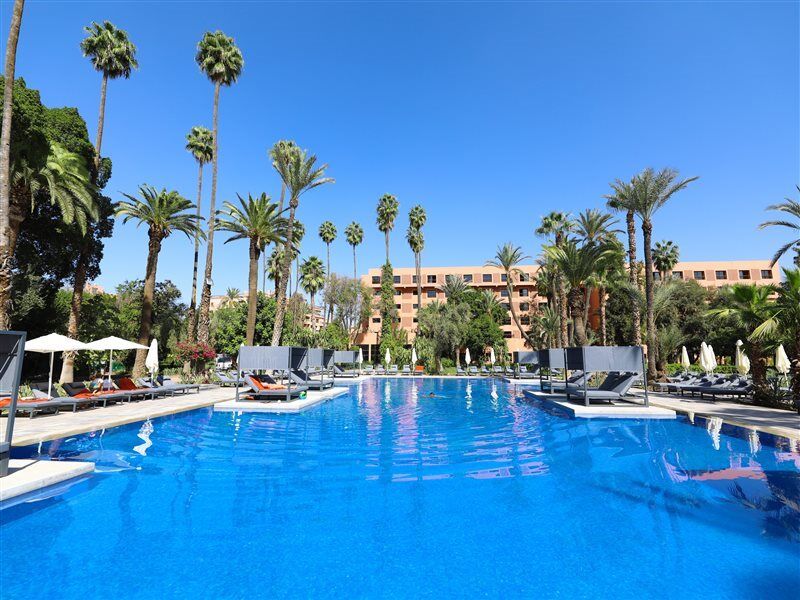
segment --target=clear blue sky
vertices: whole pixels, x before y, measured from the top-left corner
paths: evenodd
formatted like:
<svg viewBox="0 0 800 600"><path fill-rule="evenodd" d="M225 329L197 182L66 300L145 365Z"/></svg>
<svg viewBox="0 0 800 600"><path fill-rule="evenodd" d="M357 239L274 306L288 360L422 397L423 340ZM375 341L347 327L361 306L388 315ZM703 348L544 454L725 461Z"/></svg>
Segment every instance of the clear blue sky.
<svg viewBox="0 0 800 600"><path fill-rule="evenodd" d="M205 30L220 29L236 38L246 61L240 82L221 93L219 202L247 192L278 195L279 183L265 152L278 139L291 138L318 155L338 182L305 195L298 214L308 230L302 253L324 256L324 248L315 231L328 218L341 230L331 252L335 272L351 273L351 253L341 232L352 219L361 222L367 233L359 252L359 270L381 263L384 243L374 224L376 199L385 192L396 194L402 208L391 243L395 266L414 264L404 239L408 208L421 202L429 213L423 262L430 265L482 264L501 242L513 241L535 256L541 244L532 231L545 212L600 207L610 180L629 177L647 165L674 167L702 179L656 216L654 237L678 242L684 260L768 258L786 234L756 231L766 205L791 195L800 179L800 13L797 2L456 3L43 2L27 0L16 70L49 106L78 106L94 139L101 78L78 50L84 24L106 19L127 30L137 46L140 68L130 79L110 82L103 153L113 158L114 174L107 190L115 199L144 183L176 189L194 200L197 167L183 146L190 126L211 123L212 87L193 62L196 44ZM108 244L99 283L109 289L126 279L144 276L146 231L119 224ZM246 288L247 244L218 245L214 270L215 294L229 287ZM188 293L191 277L191 243L176 236L165 243L159 266L159 279L171 279ZM2 35L7 35L11 2L2 1Z"/></svg>

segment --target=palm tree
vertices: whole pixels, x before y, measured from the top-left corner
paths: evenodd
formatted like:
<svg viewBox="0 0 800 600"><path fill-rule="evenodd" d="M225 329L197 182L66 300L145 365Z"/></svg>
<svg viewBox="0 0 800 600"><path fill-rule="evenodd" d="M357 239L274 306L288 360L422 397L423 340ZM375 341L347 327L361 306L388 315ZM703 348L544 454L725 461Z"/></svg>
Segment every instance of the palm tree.
<svg viewBox="0 0 800 600"><path fill-rule="evenodd" d="M579 214L574 226L574 230L579 240L586 244L605 244L618 243L616 234L620 232L616 227L617 221L613 216L596 209L587 209ZM591 293L596 286L595 281L599 272L587 282L585 289L584 318L584 323L588 324Z"/></svg>
<svg viewBox="0 0 800 600"><path fill-rule="evenodd" d="M575 224L569 213L554 211L543 217L540 225L535 232L539 237L552 237L555 246L560 247L566 240L568 235L574 230ZM554 275L555 291L557 295L560 314L560 328L561 336L560 345L565 348L569 343L568 329L567 296L566 288L561 275L557 271Z"/></svg>
<svg viewBox="0 0 800 600"><path fill-rule="evenodd" d="M198 163L198 180L196 210L198 219L201 215L201 206L203 171L204 165L213 159L213 133L205 127L194 126L187 136L186 148L192 155ZM199 254L200 236L196 234L194 243L192 290L188 315L188 336L193 342L196 338L196 330L197 320L196 307Z"/></svg>
<svg viewBox="0 0 800 600"><path fill-rule="evenodd" d="M498 247L495 257L484 264L500 269L506 275L506 284L509 300L509 305L512 317L518 329L529 346L533 347L532 341L527 331L523 329L515 308L513 300L513 293L514 279L523 273L518 266L525 260L531 258L523 254L522 249L510 243L507 243L502 246Z"/></svg>
<svg viewBox="0 0 800 600"><path fill-rule="evenodd" d="M712 317L731 319L736 326L747 333L747 339L749 343L749 357L751 361L754 401L769 402L771 397L766 375L767 369L765 351L763 343L764 335L758 333L761 325L770 318L771 311L771 295L776 292L776 288L772 286L760 286L740 284L723 287L719 291L724 307L709 310L708 315Z"/></svg>
<svg viewBox="0 0 800 600"><path fill-rule="evenodd" d="M655 380L657 376L656 364L657 360L657 335L653 310L653 289L654 291L652 244L652 219L656 212L661 208L678 192L684 189L692 182L699 178L696 176L678 181L679 171L667 167L656 173L652 168L648 168L633 178L633 195L634 209L642 222L643 241L645 260L645 283L646 315L648 347L648 376Z"/></svg>
<svg viewBox="0 0 800 600"><path fill-rule="evenodd" d="M603 196L607 201L608 208L620 212L625 212L628 243L628 263L629 283L641 289L641 284L637 261L636 227L635 220L635 203L633 181L625 182L618 179L611 185L613 193ZM631 345L640 345L642 340L641 331L641 310L638 303L634 302L632 306L632 317L633 327Z"/></svg>
<svg viewBox="0 0 800 600"><path fill-rule="evenodd" d="M439 288L444 294L448 302L455 303L460 303L469 291L470 287L461 276L447 275L443 284Z"/></svg>
<svg viewBox="0 0 800 600"><path fill-rule="evenodd" d="M418 306L420 302L422 288L421 275L421 253L424 247L424 237L422 234L422 228L427 220L426 210L420 205L415 205L409 212L409 229L407 233L407 240L411 248L415 255L415 260L417 288L417 294ZM412 235L412 230L418 231L419 235Z"/></svg>
<svg viewBox="0 0 800 600"><path fill-rule="evenodd" d="M490 316L494 315L498 308L503 307L497 296L492 291L484 289L484 290L477 291L478 295L478 302L475 304L480 312Z"/></svg>
<svg viewBox="0 0 800 600"><path fill-rule="evenodd" d="M326 164L316 166L317 157L313 155L308 156L305 150L296 152L282 152L277 154L274 165L289 193L289 215L286 232L286 241L284 245L287 249L284 255L280 278L280 288L278 292L278 301L271 345L279 345L282 333L284 317L286 309L286 289L291 267L291 254L288 250L288 243L294 243L295 238L294 233L295 215L301 195L312 189L328 183L333 183L334 179L325 176Z"/></svg>
<svg viewBox="0 0 800 600"><path fill-rule="evenodd" d="M277 299L277 290L279 286L280 274L280 269L283 259L284 247L276 246L267 259L267 267L266 269L267 277L274 282L275 295Z"/></svg>
<svg viewBox="0 0 800 600"><path fill-rule="evenodd" d="M213 263L213 239L215 227L218 162L218 120L219 98L221 86L229 86L235 83L241 73L244 63L242 55L233 38L226 36L221 30L213 33L206 32L197 47L196 61L202 71L214 85L214 93L212 127L212 177L207 234L207 246L205 270L200 303L197 338L206 345L209 341L209 320Z"/></svg>
<svg viewBox="0 0 800 600"><path fill-rule="evenodd" d="M116 214L126 223L132 219L148 226L149 241L142 304L141 319L138 342L143 345L149 345L152 322L152 316L158 258L163 240L176 231L183 233L191 239L200 229L198 216L187 211L195 208L194 204L181 196L177 191L157 190L153 186L142 185L139 189L139 197L127 194L122 194L129 200L124 200L117 205ZM136 377L144 373L147 350L137 350L133 372Z"/></svg>
<svg viewBox="0 0 800 600"><path fill-rule="evenodd" d="M653 260L655 267L659 273L662 284L666 282L669 274L673 269L679 260L679 249L678 245L671 241L665 240L666 241L657 242L652 250Z"/></svg>
<svg viewBox="0 0 800 600"><path fill-rule="evenodd" d="M776 226L788 228L792 231L792 235L798 235L797 239L792 240L782 246L775 254L772 260L771 266L774 266L777 262L790 248L794 247L795 251L794 265L800 269L800 202L787 197L783 203L768 206L766 210L773 210L786 213L795 219L795 221L781 220L768 221L759 225L759 229ZM796 185L798 192L800 192L800 185Z"/></svg>
<svg viewBox="0 0 800 600"><path fill-rule="evenodd" d="M321 239L326 245L326 272L328 277L331 277L330 260L330 244L337 238L337 230L334 224L329 221L325 221L320 226L318 232ZM326 312L326 320L332 319L333 305L331 304Z"/></svg>
<svg viewBox="0 0 800 600"><path fill-rule="evenodd" d="M357 279L357 271L356 248L359 245L363 242L363 238L364 232L362 227L357 222L353 221L345 228L345 235L347 242L353 248L353 255L354 279Z"/></svg>
<svg viewBox="0 0 800 600"><path fill-rule="evenodd" d="M6 330L10 328L9 309L13 249L11 245L10 234L11 186L11 174L10 147L12 123L13 89L14 84L17 48L25 0L14 0L5 56L2 124L0 128L0 329Z"/></svg>
<svg viewBox="0 0 800 600"><path fill-rule="evenodd" d="M293 140L278 140L268 152L273 168L277 169L277 164L278 160L287 161L290 155L302 152ZM286 184L282 180L281 185L281 191L279 201L279 210L282 212L284 208L285 200Z"/></svg>
<svg viewBox="0 0 800 600"><path fill-rule="evenodd" d="M384 194L379 200L377 207L377 218L376 220L379 230L385 234L386 264L390 264L389 239L389 235L394 226L394 222L398 214L399 204L395 196L388 194Z"/></svg>
<svg viewBox="0 0 800 600"><path fill-rule="evenodd" d="M237 302L241 299L241 289L233 287L228 287L224 296L221 300L221 305L226 305L231 304Z"/></svg>
<svg viewBox="0 0 800 600"><path fill-rule="evenodd" d="M257 306L259 257L269 243L284 243L285 221L280 215L278 204L273 202L267 194L263 193L255 198L248 194L247 201L238 195L240 205L224 202L223 210L218 213L217 229L234 234L224 243L245 239L249 241L248 309L246 332L246 345L253 345L255 333Z"/></svg>
<svg viewBox="0 0 800 600"><path fill-rule="evenodd" d="M302 222L295 220L293 231L294 245L292 252L292 258L295 263L295 273L294 288L290 295L296 294L299 287L300 265L300 247L305 234L305 228Z"/></svg>
<svg viewBox="0 0 800 600"><path fill-rule="evenodd" d="M579 246L574 240L568 240L560 246L549 246L545 248L545 252L558 269L568 287L568 301L573 325L576 344L580 346L587 345L588 341L584 311L585 296L584 289L593 276L600 270L602 262L609 253L609 249L603 245L587 243Z"/></svg>
<svg viewBox="0 0 800 600"><path fill-rule="evenodd" d="M315 331L315 297L317 292L323 287L326 277L326 272L321 260L317 256L312 256L304 260L300 269L300 282L304 291L310 295L311 321L311 329Z"/></svg>
<svg viewBox="0 0 800 600"><path fill-rule="evenodd" d="M129 78L133 69L138 68L138 63L135 57L136 47L129 39L126 31L119 29L109 21L104 21L102 25L95 22L83 29L88 35L82 42L80 46L84 56L89 57L95 70L102 72L102 79L97 132L95 147L95 169L99 170L100 166L101 148L104 125L104 119L107 87L108 79Z"/></svg>
<svg viewBox="0 0 800 600"><path fill-rule="evenodd" d="M557 310L550 306L546 306L541 312L532 327L536 327L539 331L542 338L541 341L544 347L551 348L559 345L560 333L560 316Z"/></svg>

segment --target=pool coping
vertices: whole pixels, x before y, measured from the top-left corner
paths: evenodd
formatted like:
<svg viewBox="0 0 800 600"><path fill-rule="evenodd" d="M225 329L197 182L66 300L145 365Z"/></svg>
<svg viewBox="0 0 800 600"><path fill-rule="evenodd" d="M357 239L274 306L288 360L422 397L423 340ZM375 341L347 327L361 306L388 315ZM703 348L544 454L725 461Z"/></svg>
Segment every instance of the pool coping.
<svg viewBox="0 0 800 600"><path fill-rule="evenodd" d="M93 473L95 468L95 463L82 461L22 459L11 459L9 466L11 471L7 476L0 478L0 503L27 494Z"/></svg>
<svg viewBox="0 0 800 600"><path fill-rule="evenodd" d="M276 401L266 402L250 400L228 400L215 403L213 409L216 412L266 413L299 413L339 396L348 392L349 387L335 386L325 390L308 392L306 398L299 398L288 401Z"/></svg>

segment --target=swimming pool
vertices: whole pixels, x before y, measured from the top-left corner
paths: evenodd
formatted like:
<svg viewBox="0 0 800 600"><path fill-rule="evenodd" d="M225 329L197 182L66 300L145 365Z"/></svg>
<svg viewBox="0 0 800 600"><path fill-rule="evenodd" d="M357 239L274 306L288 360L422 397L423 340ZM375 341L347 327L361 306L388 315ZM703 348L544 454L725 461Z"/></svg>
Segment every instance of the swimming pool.
<svg viewBox="0 0 800 600"><path fill-rule="evenodd" d="M713 425L695 426L686 421L572 420L522 398L520 388L489 380L375 379L352 385L348 394L297 415L215 413L204 409L44 444L42 455L96 461L98 473L56 496L6 507L0 512L1 596L5 599L48 597L69 598L442 597L759 597L793 597L800 585L800 455L785 442L728 435Z"/></svg>

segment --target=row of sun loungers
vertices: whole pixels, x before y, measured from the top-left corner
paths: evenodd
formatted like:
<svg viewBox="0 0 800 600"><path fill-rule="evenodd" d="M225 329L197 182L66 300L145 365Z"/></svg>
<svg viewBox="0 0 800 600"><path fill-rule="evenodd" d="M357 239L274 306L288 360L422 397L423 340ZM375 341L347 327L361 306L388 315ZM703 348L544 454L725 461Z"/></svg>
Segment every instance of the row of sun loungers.
<svg viewBox="0 0 800 600"><path fill-rule="evenodd" d="M48 395L48 382L31 384L33 396L29 398L19 398L17 402L17 412L26 413L32 418L38 414L56 414L64 410L75 412L80 408L103 407L119 402L132 402L195 392L200 390L199 384L177 384L167 377L158 382L141 379L133 380L127 377L114 378L117 388L91 391L81 382L66 383L61 386L65 393L61 393L57 387L51 387ZM0 398L0 412L6 412L10 406L10 398Z"/></svg>
<svg viewBox="0 0 800 600"><path fill-rule="evenodd" d="M693 397L698 394L701 399L708 398L713 399L721 397L739 398L749 396L753 389L752 382L746 378L735 375L727 376L705 375L700 376L696 375L686 374L673 378L667 382L658 382L653 385L658 389L670 393L676 393L682 396L688 394Z"/></svg>

